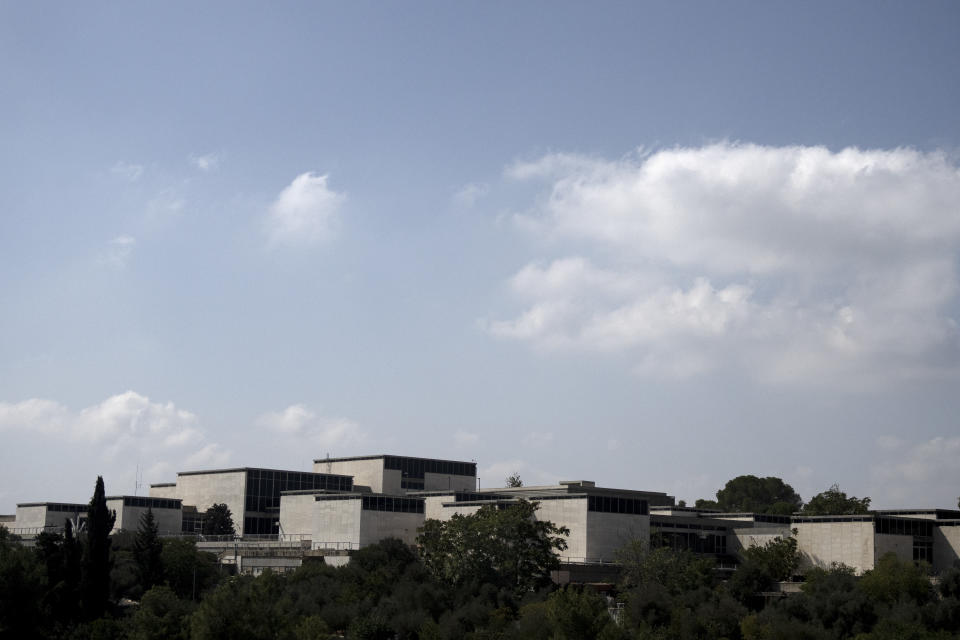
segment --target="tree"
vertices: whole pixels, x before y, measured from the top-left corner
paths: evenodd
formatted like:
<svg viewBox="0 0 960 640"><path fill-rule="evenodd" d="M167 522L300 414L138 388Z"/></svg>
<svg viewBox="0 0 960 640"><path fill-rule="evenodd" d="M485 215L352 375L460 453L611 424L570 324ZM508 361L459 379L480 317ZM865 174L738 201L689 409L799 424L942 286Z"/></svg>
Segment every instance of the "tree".
<svg viewBox="0 0 960 640"><path fill-rule="evenodd" d="M159 536L158 527L150 506L141 517L134 544L134 554L137 565L140 584L144 592L150 590L153 586L161 583L163 579L162 552L163 546Z"/></svg>
<svg viewBox="0 0 960 640"><path fill-rule="evenodd" d="M712 585L715 562L712 558L700 556L686 550L678 550L665 546L651 546L645 539L633 539L617 551L616 558L621 567L621 585L625 590L652 584L659 585L672 595Z"/></svg>
<svg viewBox="0 0 960 640"><path fill-rule="evenodd" d="M848 498L846 493L842 492L837 484L833 484L829 489L814 496L801 510L804 515L820 516L831 515L849 515L864 514L869 511L871 498L867 497L860 499L852 496Z"/></svg>
<svg viewBox="0 0 960 640"><path fill-rule="evenodd" d="M235 529L230 508L224 503L217 503L208 508L204 514L202 521L202 533L205 535L235 535Z"/></svg>
<svg viewBox="0 0 960 640"><path fill-rule="evenodd" d="M555 553L566 549L565 536L570 534L566 527L557 527L552 522L536 520L537 503L521 499L502 510L495 505L485 505L472 515L455 515L448 521L428 520L421 529L417 540L421 557L428 570L440 581L456 586L472 583L493 585L511 590L518 595L550 583L550 571L560 565Z"/></svg>
<svg viewBox="0 0 960 640"><path fill-rule="evenodd" d="M769 589L773 582L788 580L793 576L799 566L800 556L797 550L797 540L792 537L783 538L779 536L763 545L755 545L741 551L742 560L728 584L731 593L740 601L748 604L755 601L758 593Z"/></svg>
<svg viewBox="0 0 960 640"><path fill-rule="evenodd" d="M38 627L42 619L41 602L47 585L43 567L36 554L30 549L21 545L16 537L12 535L4 528L0 526L0 638L28 638L37 636Z"/></svg>
<svg viewBox="0 0 960 640"><path fill-rule="evenodd" d="M114 525L116 514L107 508L102 476L98 476L95 487L95 492L90 501L87 514L86 531L83 548L80 591L82 611L87 620L92 620L100 617L104 614L109 596L110 582L110 553L111 545L110 534Z"/></svg>
<svg viewBox="0 0 960 640"><path fill-rule="evenodd" d="M197 596L217 584L219 577L217 559L214 554L197 550L194 542L188 539L168 538L162 541L163 547L161 557L164 580L179 598L195 600Z"/></svg>
<svg viewBox="0 0 960 640"><path fill-rule="evenodd" d="M799 510L803 503L801 498L793 488L778 477L761 478L751 475L743 475L732 479L726 483L725 487L717 492L716 508L729 512L747 512L789 515ZM714 508L710 501L698 500L696 504L697 508Z"/></svg>
<svg viewBox="0 0 960 640"><path fill-rule="evenodd" d="M911 601L921 606L935 598L935 592L924 569L916 565L912 561L899 559L895 553L889 552L880 558L873 569L865 572L859 582L859 587L875 602L893 604L902 601Z"/></svg>
<svg viewBox="0 0 960 640"><path fill-rule="evenodd" d="M171 588L160 584L147 591L143 596L140 604L129 623L131 640L185 640L188 636L188 617L195 607L191 602L178 598Z"/></svg>
<svg viewBox="0 0 960 640"><path fill-rule="evenodd" d="M511 488L515 488L522 487L523 483L521 478L518 472L515 472L506 479L506 487Z"/></svg>

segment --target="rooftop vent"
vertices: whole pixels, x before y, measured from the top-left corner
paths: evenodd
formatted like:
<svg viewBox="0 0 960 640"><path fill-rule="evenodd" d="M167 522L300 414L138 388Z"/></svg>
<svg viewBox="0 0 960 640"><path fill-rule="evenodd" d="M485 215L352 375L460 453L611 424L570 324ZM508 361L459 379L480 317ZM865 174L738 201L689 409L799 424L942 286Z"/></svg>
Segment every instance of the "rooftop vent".
<svg viewBox="0 0 960 640"><path fill-rule="evenodd" d="M587 480L568 480L566 481L560 481L558 485L565 486L595 487L595 482Z"/></svg>

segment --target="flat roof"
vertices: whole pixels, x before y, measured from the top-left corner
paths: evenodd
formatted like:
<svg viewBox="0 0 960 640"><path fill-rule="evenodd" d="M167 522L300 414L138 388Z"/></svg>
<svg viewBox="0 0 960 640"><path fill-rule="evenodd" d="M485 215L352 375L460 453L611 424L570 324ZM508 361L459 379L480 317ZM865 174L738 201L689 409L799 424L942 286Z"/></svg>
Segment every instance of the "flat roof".
<svg viewBox="0 0 960 640"><path fill-rule="evenodd" d="M17 507L31 507L55 505L61 505L73 507L79 507L81 510L85 510L89 507L89 503L74 503L55 501L46 501L44 502L39 502L17 503Z"/></svg>
<svg viewBox="0 0 960 640"><path fill-rule="evenodd" d="M326 473L309 471L285 469L276 469L252 467L240 467L234 468L208 470L202 470L178 472L178 476L194 475L215 474L243 472L250 471L263 471L283 473L298 473L321 476L336 477L352 478L352 475Z"/></svg>
<svg viewBox="0 0 960 640"><path fill-rule="evenodd" d="M130 498L141 498L153 500L160 500L182 502L181 498L171 498L151 496L123 495L116 495L114 496L106 496L104 500L114 500Z"/></svg>
<svg viewBox="0 0 960 640"><path fill-rule="evenodd" d="M450 462L464 464L478 464L474 461L469 461L446 459L418 457L419 456L410 456L391 454L377 454L370 455L330 458L323 458L315 459L313 463L354 461L383 459L389 457L413 460L425 460L443 462Z"/></svg>
<svg viewBox="0 0 960 640"><path fill-rule="evenodd" d="M596 495L652 498L659 499L673 499L668 494L661 492L601 487L593 485L571 484L560 484L556 485L512 487L484 488L479 489L479 493L503 493L513 495L551 495L571 493L578 493L586 495Z"/></svg>
<svg viewBox="0 0 960 640"><path fill-rule="evenodd" d="M938 519L956 519L960 518L960 510L955 509L935 508L927 509L894 509L872 510L879 515L895 515L902 514L906 515L917 514L933 514Z"/></svg>

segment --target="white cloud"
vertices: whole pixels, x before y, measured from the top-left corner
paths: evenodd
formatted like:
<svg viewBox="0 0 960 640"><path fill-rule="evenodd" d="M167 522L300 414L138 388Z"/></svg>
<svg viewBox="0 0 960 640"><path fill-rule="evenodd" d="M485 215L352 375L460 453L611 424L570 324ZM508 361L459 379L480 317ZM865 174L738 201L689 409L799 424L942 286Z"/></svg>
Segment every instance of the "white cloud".
<svg viewBox="0 0 960 640"><path fill-rule="evenodd" d="M895 436L886 435L877 436L876 442L877 446L888 451L894 451L904 446L903 440Z"/></svg>
<svg viewBox="0 0 960 640"><path fill-rule="evenodd" d="M471 433L460 430L458 430L454 435L455 446L459 448L467 448L475 446L479 441L479 434Z"/></svg>
<svg viewBox="0 0 960 640"><path fill-rule="evenodd" d="M880 493L874 496L874 506L896 507L912 506L955 508L960 483L960 465L956 464L960 456L960 436L938 436L928 440L912 444L904 450L900 447L890 452L890 458L882 461L874 467L873 475Z"/></svg>
<svg viewBox="0 0 960 640"><path fill-rule="evenodd" d="M478 200L489 194L489 185L481 183L469 183L456 192L453 199L456 204L465 208L470 208L474 206Z"/></svg>
<svg viewBox="0 0 960 640"><path fill-rule="evenodd" d="M115 238L110 241L107 248L100 256L100 262L113 268L118 269L124 269L127 265L131 257L136 244L135 238L126 235L122 235Z"/></svg>
<svg viewBox="0 0 960 640"><path fill-rule="evenodd" d="M265 224L269 245L273 247L284 245L307 245L328 241L336 232L339 221L339 211L346 198L344 194L333 191L327 185L328 176L305 173L296 177L280 194L269 210Z"/></svg>
<svg viewBox="0 0 960 640"><path fill-rule="evenodd" d="M116 477L131 477L139 459L150 464L145 480L149 482L166 479L161 475L184 464L215 462L222 464L230 458L231 453L209 440L196 415L171 403L158 403L132 390L109 397L97 404L75 411L54 400L34 398L15 403L0 402L0 432L42 441L44 450L51 460L74 459L84 462L85 468L95 465L99 473Z"/></svg>
<svg viewBox="0 0 960 640"><path fill-rule="evenodd" d="M546 181L546 190L528 212L514 217L518 224L553 247L577 246L580 254L525 266L509 281L511 291L526 307L514 318L485 324L496 337L525 341L545 350L570 349L602 353L631 352L639 373L685 377L720 367L739 366L766 380L869 383L956 372L960 354L956 309L960 294L956 260L960 243L960 171L941 154L903 149L830 151L821 147L773 147L724 143L697 148L678 148L611 161L568 154L555 154L507 168L509 179Z"/></svg>
<svg viewBox="0 0 960 640"><path fill-rule="evenodd" d="M216 170L218 168L220 161L220 156L216 153L208 153L210 154L198 155L190 155L190 163L196 168L205 172Z"/></svg>
<svg viewBox="0 0 960 640"><path fill-rule="evenodd" d="M304 443L327 450L350 448L355 449L366 445L369 441L369 437L356 422L342 417L327 417L319 415L304 404L294 404L280 411L266 412L256 419L257 426L275 431L298 443L301 448Z"/></svg>
<svg viewBox="0 0 960 640"><path fill-rule="evenodd" d="M119 176L130 182L137 181L143 173L144 169L142 165L119 161L111 169L111 173Z"/></svg>

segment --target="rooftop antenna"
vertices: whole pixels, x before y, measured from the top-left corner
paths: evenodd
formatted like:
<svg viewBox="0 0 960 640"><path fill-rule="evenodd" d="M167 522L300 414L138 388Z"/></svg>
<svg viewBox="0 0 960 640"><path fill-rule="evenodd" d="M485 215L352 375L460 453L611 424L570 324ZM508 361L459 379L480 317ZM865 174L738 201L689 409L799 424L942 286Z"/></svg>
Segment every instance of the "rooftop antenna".
<svg viewBox="0 0 960 640"><path fill-rule="evenodd" d="M138 461L136 468L135 475L135 479L134 496L139 495L139 491L142 487L143 484L142 479L142 471Z"/></svg>

